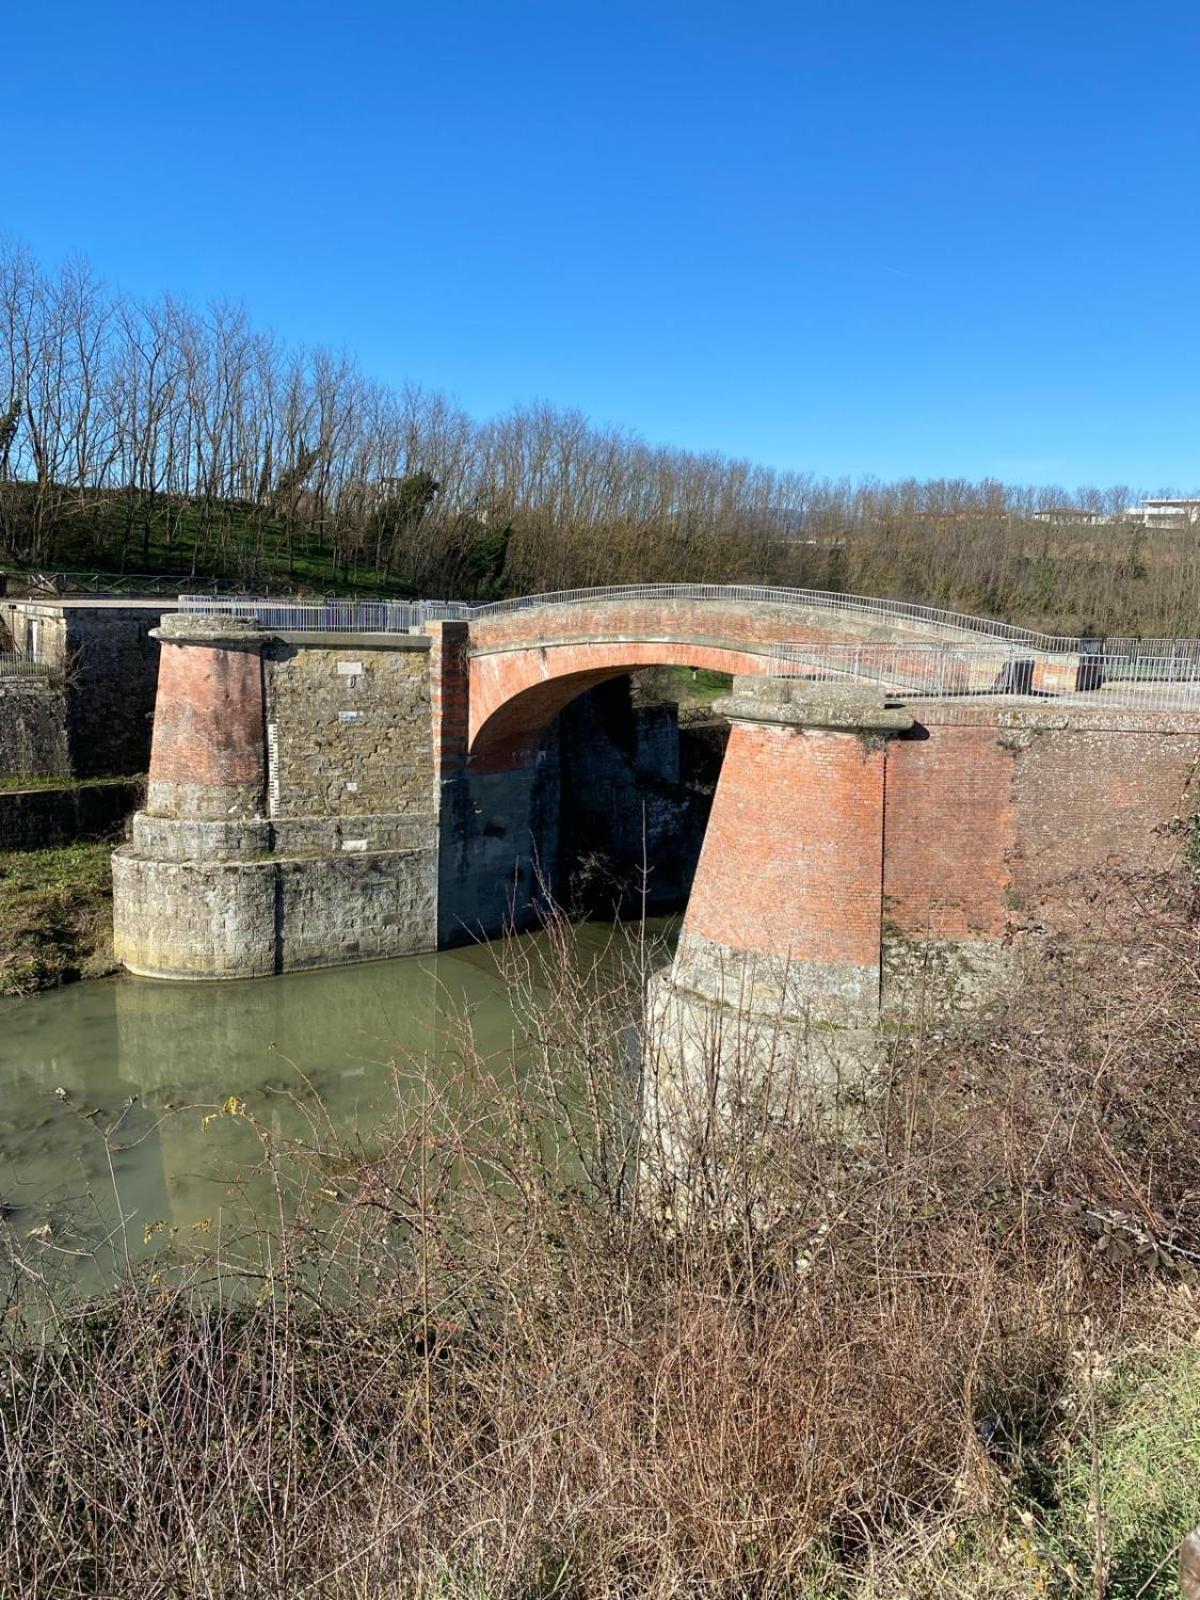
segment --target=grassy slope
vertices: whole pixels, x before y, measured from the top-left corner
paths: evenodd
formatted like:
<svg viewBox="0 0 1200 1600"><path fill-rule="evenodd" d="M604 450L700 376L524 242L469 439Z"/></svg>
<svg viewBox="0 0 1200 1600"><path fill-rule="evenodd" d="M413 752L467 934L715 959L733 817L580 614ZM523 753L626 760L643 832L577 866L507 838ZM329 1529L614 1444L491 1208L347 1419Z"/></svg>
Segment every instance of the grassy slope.
<svg viewBox="0 0 1200 1600"><path fill-rule="evenodd" d="M128 497L114 491L88 491L66 497L57 515L54 555L35 570L95 571L226 578L259 588L281 583L320 591L401 594L405 586L394 579L383 583L372 571L335 571L332 555L315 529L295 528L290 541L283 521L268 517L247 502L221 502L206 510L200 503L160 500L152 509L142 502L131 511ZM5 491L10 497L30 493L29 485L7 485ZM11 563L7 569L14 574L21 569Z"/></svg>
<svg viewBox="0 0 1200 1600"><path fill-rule="evenodd" d="M114 969L111 922L111 842L68 846L44 851L0 853L0 995L22 995L87 976L97 976Z"/></svg>

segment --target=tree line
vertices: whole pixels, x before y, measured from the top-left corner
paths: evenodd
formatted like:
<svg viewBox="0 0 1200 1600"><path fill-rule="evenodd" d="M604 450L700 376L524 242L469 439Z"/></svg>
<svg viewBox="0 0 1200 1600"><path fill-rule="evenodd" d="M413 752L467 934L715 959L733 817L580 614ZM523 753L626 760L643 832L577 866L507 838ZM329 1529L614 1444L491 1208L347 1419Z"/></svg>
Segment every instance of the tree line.
<svg viewBox="0 0 1200 1600"><path fill-rule="evenodd" d="M280 577L473 598L568 587L651 581L776 582L867 592L986 612L1045 626L1194 632L1200 592L1195 530L1151 534L1118 515L1137 498L1129 486L1075 491L957 480L837 481L721 455L651 444L629 430L595 425L576 409L535 403L480 422L439 391L376 382L347 354L287 345L231 301L200 309L168 295L144 302L109 289L77 258L49 272L23 246L0 245L0 558L26 567L79 563L107 568L224 574L249 584ZM1091 527L1037 514L1082 506L1114 519Z"/></svg>

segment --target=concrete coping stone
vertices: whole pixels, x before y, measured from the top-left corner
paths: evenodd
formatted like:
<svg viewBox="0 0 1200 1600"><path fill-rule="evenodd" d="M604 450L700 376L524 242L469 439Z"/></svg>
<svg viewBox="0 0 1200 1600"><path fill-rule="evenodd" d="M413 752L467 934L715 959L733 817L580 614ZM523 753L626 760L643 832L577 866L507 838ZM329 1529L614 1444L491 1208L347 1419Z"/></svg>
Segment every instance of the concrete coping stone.
<svg viewBox="0 0 1200 1600"><path fill-rule="evenodd" d="M158 628L150 630L150 636L164 642L201 644L237 648L256 649L277 641L291 646L355 650L406 651L428 651L432 644L428 635L388 633L324 632L262 628L250 619L175 612L164 619Z"/></svg>
<svg viewBox="0 0 1200 1600"><path fill-rule="evenodd" d="M210 644L256 648L271 637L270 633L260 630L251 620L232 616L216 616L177 612L164 617L157 628L150 630L150 637L166 642Z"/></svg>
<svg viewBox="0 0 1200 1600"><path fill-rule="evenodd" d="M736 676L729 696L714 701L713 711L734 721L837 730L903 732L913 728L915 720L907 708L889 705L883 690L871 685L819 682L805 679L750 676Z"/></svg>

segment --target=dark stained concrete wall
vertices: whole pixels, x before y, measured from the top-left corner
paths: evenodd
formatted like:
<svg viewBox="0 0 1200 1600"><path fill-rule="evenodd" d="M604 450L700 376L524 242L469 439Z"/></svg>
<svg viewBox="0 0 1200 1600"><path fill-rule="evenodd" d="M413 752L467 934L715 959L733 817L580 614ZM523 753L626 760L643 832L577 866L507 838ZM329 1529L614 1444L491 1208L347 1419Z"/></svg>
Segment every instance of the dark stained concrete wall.
<svg viewBox="0 0 1200 1600"><path fill-rule="evenodd" d="M117 835L144 797L142 783L97 782L52 789L0 791L0 851L30 851L51 848L83 840L102 840Z"/></svg>
<svg viewBox="0 0 1200 1600"><path fill-rule="evenodd" d="M91 607L46 601L0 600L0 628L19 652L52 666L64 687L61 717L67 755L66 773L75 777L131 776L148 770L158 668L159 650L149 632L173 606L119 606Z"/></svg>
<svg viewBox="0 0 1200 1600"><path fill-rule="evenodd" d="M43 778L70 778L71 772L66 733L66 701L61 686L49 680L30 677L0 678L0 779Z"/></svg>

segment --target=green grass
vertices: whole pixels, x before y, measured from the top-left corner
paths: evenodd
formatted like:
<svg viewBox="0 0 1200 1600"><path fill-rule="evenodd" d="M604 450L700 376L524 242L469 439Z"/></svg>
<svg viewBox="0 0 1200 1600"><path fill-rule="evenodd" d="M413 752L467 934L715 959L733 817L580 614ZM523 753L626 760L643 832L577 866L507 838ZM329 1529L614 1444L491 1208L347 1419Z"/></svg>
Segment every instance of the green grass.
<svg viewBox="0 0 1200 1600"><path fill-rule="evenodd" d="M709 705L718 698L728 694L731 688L731 679L729 675L705 669L674 668L674 672L681 688L680 701Z"/></svg>
<svg viewBox="0 0 1200 1600"><path fill-rule="evenodd" d="M296 526L289 541L286 525L249 502L222 501L205 508L202 502L160 498L153 507L143 500L131 506L128 496L118 491L92 490L67 494L56 514L53 554L37 566L5 563L9 576L18 580L22 572L62 570L226 578L258 589L274 582L324 592L403 596L413 591L398 578L381 579L373 570L336 570L332 554L318 529ZM9 497L32 496L32 485L12 484L4 488Z"/></svg>
<svg viewBox="0 0 1200 1600"><path fill-rule="evenodd" d="M16 776L0 777L0 794L5 793L37 791L71 791L79 789L132 784L139 784L145 781L145 774L134 774L126 776L111 776L83 779L75 779L58 776Z"/></svg>
<svg viewBox="0 0 1200 1600"><path fill-rule="evenodd" d="M1193 1342L1173 1352L1120 1364L1112 1371L1099 1374L1064 1453L1060 1475L1062 1535L1081 1566L1091 1552L1098 1552L1111 1600L1172 1593L1176 1546L1200 1520L1200 1344Z"/></svg>
<svg viewBox="0 0 1200 1600"><path fill-rule="evenodd" d="M111 843L74 844L44 851L0 853L0 995L23 995L86 976L96 976L114 969L111 929Z"/></svg>

